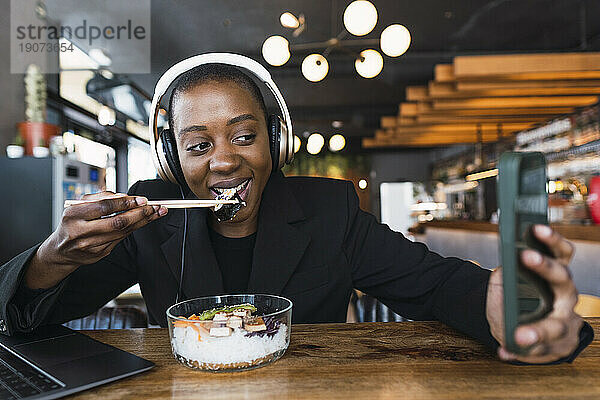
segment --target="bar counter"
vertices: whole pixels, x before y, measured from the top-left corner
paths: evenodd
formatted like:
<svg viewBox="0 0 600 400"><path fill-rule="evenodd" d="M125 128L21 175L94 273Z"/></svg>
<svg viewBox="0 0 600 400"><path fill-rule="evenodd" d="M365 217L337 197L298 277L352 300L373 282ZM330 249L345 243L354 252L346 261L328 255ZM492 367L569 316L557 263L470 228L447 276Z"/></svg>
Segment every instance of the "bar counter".
<svg viewBox="0 0 600 400"><path fill-rule="evenodd" d="M291 343L283 358L270 365L250 371L230 373L215 373L192 370L177 363L172 354L167 329L146 329L91 331L83 332L94 338L155 362L157 366L145 373L83 392L72 399L149 399L153 398L252 399L371 399L375 398L446 399L512 399L516 398L545 399L600 399L600 344L597 338L572 364L545 366L516 366L502 362L483 345L437 322L394 322L386 323L293 325ZM600 317L589 321L598 336Z"/></svg>
<svg viewBox="0 0 600 400"><path fill-rule="evenodd" d="M416 240L423 242L432 250L444 256L457 257L477 262L481 267L492 269L500 266L498 225L483 221L451 220L441 220L428 222L421 224L418 230L423 232L414 235ZM600 296L600 267L598 263L598 254L600 254L600 225L572 225L554 224L550 226L575 245L575 253L570 265L571 272L576 286L580 293Z"/></svg>
<svg viewBox="0 0 600 400"><path fill-rule="evenodd" d="M573 241L583 241L600 242L600 225L578 225L556 224L551 224L551 227L567 239ZM452 229L469 230L483 232L498 232L498 224L493 224L489 222L483 221L457 220L442 220L423 223L424 228L435 228Z"/></svg>

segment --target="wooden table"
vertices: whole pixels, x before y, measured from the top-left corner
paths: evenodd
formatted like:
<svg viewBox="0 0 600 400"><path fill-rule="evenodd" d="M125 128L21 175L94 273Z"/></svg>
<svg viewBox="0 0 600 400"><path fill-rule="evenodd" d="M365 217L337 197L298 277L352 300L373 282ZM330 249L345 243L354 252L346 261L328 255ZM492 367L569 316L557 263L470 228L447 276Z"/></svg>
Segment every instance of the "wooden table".
<svg viewBox="0 0 600 400"><path fill-rule="evenodd" d="M318 398L363 399L386 398L393 399L511 399L520 398L543 399L600 399L600 344L598 338L584 351L574 363L555 366L513 366L500 361L482 345L437 322L388 323L293 325L290 347L283 358L268 366L251 371L231 373L213 373L191 370L178 364L172 355L166 329L148 329L93 331L84 332L91 337L146 358L156 363L156 367L148 372L85 392L72 398L85 399L147 399L151 398L254 399L314 399ZM588 320L599 335L600 318Z"/></svg>

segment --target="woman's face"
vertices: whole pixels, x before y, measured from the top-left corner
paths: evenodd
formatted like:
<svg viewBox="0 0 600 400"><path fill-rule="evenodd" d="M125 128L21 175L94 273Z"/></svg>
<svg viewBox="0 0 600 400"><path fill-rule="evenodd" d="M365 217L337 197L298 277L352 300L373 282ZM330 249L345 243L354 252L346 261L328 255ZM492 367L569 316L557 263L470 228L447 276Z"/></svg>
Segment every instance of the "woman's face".
<svg viewBox="0 0 600 400"><path fill-rule="evenodd" d="M192 191L201 199L216 198L220 189L237 187L238 192L247 205L238 212L233 220L219 223L226 226L252 222L256 223L262 193L271 172L271 160L266 122L260 107L248 91L231 82L204 82L187 91L179 94L173 105L173 130L176 140L181 165L187 182Z"/></svg>

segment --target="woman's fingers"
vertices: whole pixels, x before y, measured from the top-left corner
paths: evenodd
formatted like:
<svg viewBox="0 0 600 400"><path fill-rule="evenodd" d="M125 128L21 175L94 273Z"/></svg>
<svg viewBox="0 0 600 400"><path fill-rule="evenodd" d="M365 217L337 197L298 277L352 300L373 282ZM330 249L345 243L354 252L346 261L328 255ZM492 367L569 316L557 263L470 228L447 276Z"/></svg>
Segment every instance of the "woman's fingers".
<svg viewBox="0 0 600 400"><path fill-rule="evenodd" d="M564 265L568 265L574 253L574 247L570 242L566 240L558 233L545 225L535 225L534 229L534 233L537 239L544 243L553 253L555 258Z"/></svg>
<svg viewBox="0 0 600 400"><path fill-rule="evenodd" d="M100 228L96 227L94 233L88 237L90 241L88 245L91 247L99 246L104 244L122 240L132 232L161 217L163 210L157 206L146 206L153 211L149 214L137 215L133 217L127 216L127 228L116 230L111 228L116 224L106 220L118 217L122 214L114 217L107 218L97 221L92 221L95 223L102 223ZM133 210L123 214L125 214L136 212L139 214L138 210ZM121 222L116 223L120 226ZM97 229L102 229L102 232L101 232Z"/></svg>
<svg viewBox="0 0 600 400"><path fill-rule="evenodd" d="M523 356L509 353L505 348L498 349L498 354L501 359L509 361L517 359L524 362L533 363L544 363L556 360L571 354L577 346L578 340L578 333L584 320L572 311L577 301L577 292L568 269L565 265L553 258L544 256L535 250L524 250L520 255L523 266L531 270L547 281L554 294L554 300L552 312L542 319L533 323L521 326L515 332L515 340L518 345L524 348L529 348L528 354Z"/></svg>
<svg viewBox="0 0 600 400"><path fill-rule="evenodd" d="M518 345L525 347L534 345L539 343L552 342L563 338L569 333L569 327L566 319L549 317L534 323L521 326L515 331L515 339Z"/></svg>
<svg viewBox="0 0 600 400"><path fill-rule="evenodd" d="M108 237L116 239L126 236L135 230L140 228L148 223L165 215L167 211L166 207L152 206L142 206L113 216L90 221L81 222L85 230L80 237Z"/></svg>
<svg viewBox="0 0 600 400"><path fill-rule="evenodd" d="M523 326L518 328L515 334L515 339L520 346L529 347L529 351L527 355L517 355L510 353L504 348L498 349L498 354L501 359L508 361L517 359L524 362L533 363L542 363L554 361L567 356L575 350L578 344L578 333L583 323L583 319L572 312L568 318L559 318L551 316L535 323Z"/></svg>
<svg viewBox="0 0 600 400"><path fill-rule="evenodd" d="M560 317L565 317L571 314L577 301L577 291L568 268L554 259L543 256L535 250L526 250L521 253L521 259L524 265L549 283L551 289L554 295L553 313Z"/></svg>
<svg viewBox="0 0 600 400"><path fill-rule="evenodd" d="M88 264L102 258L111 251L114 246L133 231L159 218L167 213L167 208L147 205L147 198L138 196L130 196L108 192L102 192L91 195L87 195L83 198L91 202L70 206L65 209L61 223L57 231L58 239L57 251L60 255L59 259L69 260L75 265Z"/></svg>
<svg viewBox="0 0 600 400"><path fill-rule="evenodd" d="M113 196L107 197L105 193L103 197L99 197L97 201L70 206L65 209L64 213L64 217L68 219L85 220L90 221L143 206L147 203L147 199L145 197L127 196ZM96 200L94 199L85 199L88 200Z"/></svg>
<svg viewBox="0 0 600 400"><path fill-rule="evenodd" d="M570 272L568 268L553 258L547 257L536 251L527 249L521 252L521 260L524 265L544 279L551 285L573 285Z"/></svg>

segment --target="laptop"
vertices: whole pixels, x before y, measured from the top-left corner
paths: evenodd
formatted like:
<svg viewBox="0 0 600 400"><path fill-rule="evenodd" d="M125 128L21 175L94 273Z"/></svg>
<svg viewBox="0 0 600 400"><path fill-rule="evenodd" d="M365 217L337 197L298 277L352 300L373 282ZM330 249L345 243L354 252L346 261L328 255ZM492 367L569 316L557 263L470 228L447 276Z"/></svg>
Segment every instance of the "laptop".
<svg viewBox="0 0 600 400"><path fill-rule="evenodd" d="M9 399L55 399L152 369L154 363L93 339L61 325L50 325L41 327L32 333L7 336L0 335L0 400Z"/></svg>

